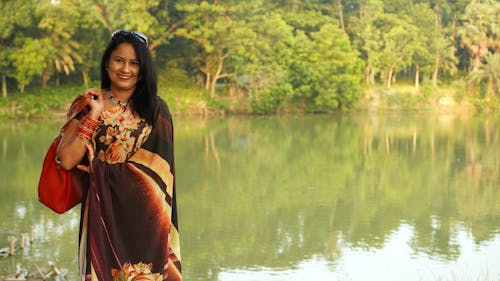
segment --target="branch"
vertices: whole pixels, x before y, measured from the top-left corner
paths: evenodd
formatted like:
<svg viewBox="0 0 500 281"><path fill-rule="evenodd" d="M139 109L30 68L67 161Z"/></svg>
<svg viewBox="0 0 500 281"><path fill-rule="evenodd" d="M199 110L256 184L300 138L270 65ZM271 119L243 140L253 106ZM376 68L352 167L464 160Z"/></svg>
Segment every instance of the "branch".
<svg viewBox="0 0 500 281"><path fill-rule="evenodd" d="M176 29L183 24L185 20L183 19L180 20L172 24L168 29L168 30L155 40L151 42L151 43L149 46L149 50L152 50L159 46L163 40L167 38L169 35L173 34Z"/></svg>
<svg viewBox="0 0 500 281"><path fill-rule="evenodd" d="M98 2L97 0L94 0L94 2L96 6L98 11L101 15L107 29L108 29L110 36L114 30L112 25L109 19L105 8L103 4Z"/></svg>

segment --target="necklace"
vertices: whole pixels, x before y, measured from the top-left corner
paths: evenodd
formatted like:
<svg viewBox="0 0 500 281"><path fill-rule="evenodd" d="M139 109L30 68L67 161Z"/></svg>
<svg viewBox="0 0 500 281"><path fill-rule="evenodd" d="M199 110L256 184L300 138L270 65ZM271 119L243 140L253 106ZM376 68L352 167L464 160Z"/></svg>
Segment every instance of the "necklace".
<svg viewBox="0 0 500 281"><path fill-rule="evenodd" d="M109 99L112 104L119 105L125 107L129 104L129 101L125 102L118 100L113 96L111 95L109 91L106 91L106 95Z"/></svg>

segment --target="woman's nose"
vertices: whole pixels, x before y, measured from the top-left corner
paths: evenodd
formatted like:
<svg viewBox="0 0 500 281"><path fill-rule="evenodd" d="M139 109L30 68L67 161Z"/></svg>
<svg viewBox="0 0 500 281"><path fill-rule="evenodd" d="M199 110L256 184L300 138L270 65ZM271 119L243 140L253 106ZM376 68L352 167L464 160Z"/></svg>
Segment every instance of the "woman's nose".
<svg viewBox="0 0 500 281"><path fill-rule="evenodd" d="M129 62L126 62L122 64L122 71L127 72L131 71L130 70L130 66L131 67Z"/></svg>

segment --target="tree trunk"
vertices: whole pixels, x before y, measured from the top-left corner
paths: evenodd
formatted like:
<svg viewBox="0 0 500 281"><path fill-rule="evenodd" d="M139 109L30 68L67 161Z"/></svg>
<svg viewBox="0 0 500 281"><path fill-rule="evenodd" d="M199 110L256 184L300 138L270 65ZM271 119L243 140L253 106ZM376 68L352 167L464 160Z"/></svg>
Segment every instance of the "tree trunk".
<svg viewBox="0 0 500 281"><path fill-rule="evenodd" d="M211 98L215 97L216 85L218 79L217 75L214 75L214 76L211 83L210 88L210 96Z"/></svg>
<svg viewBox="0 0 500 281"><path fill-rule="evenodd" d="M103 4L98 2L99 1L94 1L95 7L96 5L97 10L101 16L102 19L110 35L111 36L114 30L113 25L112 25L110 20L106 9Z"/></svg>
<svg viewBox="0 0 500 281"><path fill-rule="evenodd" d="M439 69L439 65L437 64L434 69L433 73L432 74L432 84L433 86L437 86L438 74Z"/></svg>
<svg viewBox="0 0 500 281"><path fill-rule="evenodd" d="M56 82L55 80L56 84L56 87L59 87L60 85L60 75L57 71L56 76Z"/></svg>
<svg viewBox="0 0 500 281"><path fill-rule="evenodd" d="M2 96L3 98L7 98L8 94L7 87L6 76L4 75L2 75Z"/></svg>
<svg viewBox="0 0 500 281"><path fill-rule="evenodd" d="M368 86L370 84L370 80L371 74L370 67L368 66L366 67L365 68L365 82Z"/></svg>
<svg viewBox="0 0 500 281"><path fill-rule="evenodd" d="M45 88L47 85L48 79L49 81L49 77L46 72L47 71L43 71L41 77L41 84L42 88Z"/></svg>
<svg viewBox="0 0 500 281"><path fill-rule="evenodd" d="M90 76L88 70L83 70L82 73L82 77L83 83L86 87L87 86L90 84Z"/></svg>
<svg viewBox="0 0 500 281"><path fill-rule="evenodd" d="M205 84L205 89L208 90L210 89L211 85L211 74L209 73L205 73L206 77Z"/></svg>
<svg viewBox="0 0 500 281"><path fill-rule="evenodd" d="M341 0L338 0L339 19L339 20L341 27L342 30L345 35L346 33L344 21L343 12L343 8L341 2Z"/></svg>
<svg viewBox="0 0 500 281"><path fill-rule="evenodd" d="M389 88L391 88L391 84L393 72L393 68L392 66L389 70L389 72L386 79L387 79L386 82L386 86Z"/></svg>
<svg viewBox="0 0 500 281"><path fill-rule="evenodd" d="M415 78L415 87L417 93L419 90L419 65L416 65Z"/></svg>
<svg viewBox="0 0 500 281"><path fill-rule="evenodd" d="M217 81L221 78L221 75L223 68L224 61L227 56L227 53L225 54L224 55L222 50L219 50L218 53L218 64L216 72L213 76L213 78L211 84L210 93L210 97L215 97L215 93Z"/></svg>

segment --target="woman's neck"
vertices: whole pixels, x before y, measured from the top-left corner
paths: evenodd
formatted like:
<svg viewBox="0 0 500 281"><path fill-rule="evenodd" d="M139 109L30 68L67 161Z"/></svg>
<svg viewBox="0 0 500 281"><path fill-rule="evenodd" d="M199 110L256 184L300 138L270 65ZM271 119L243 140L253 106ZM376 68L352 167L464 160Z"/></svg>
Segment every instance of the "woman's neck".
<svg viewBox="0 0 500 281"><path fill-rule="evenodd" d="M135 89L129 90L123 90L115 89L111 88L109 91L111 96L113 96L115 100L117 100L123 102L129 102L129 101L133 94Z"/></svg>

